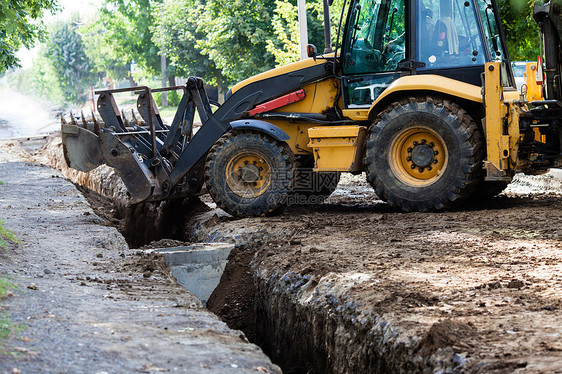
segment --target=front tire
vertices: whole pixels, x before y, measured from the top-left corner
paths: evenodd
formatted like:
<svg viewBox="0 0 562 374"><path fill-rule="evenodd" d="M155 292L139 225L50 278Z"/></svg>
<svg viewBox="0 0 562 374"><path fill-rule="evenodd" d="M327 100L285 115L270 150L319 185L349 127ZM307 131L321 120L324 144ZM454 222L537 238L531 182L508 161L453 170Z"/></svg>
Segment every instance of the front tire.
<svg viewBox="0 0 562 374"><path fill-rule="evenodd" d="M365 153L365 162L367 178L380 198L405 211L419 211L438 210L451 207L469 197L478 183L483 156L482 137L474 120L459 106L452 102L431 97L413 97L392 104L379 115L369 130Z"/></svg>
<svg viewBox="0 0 562 374"><path fill-rule="evenodd" d="M291 189L294 160L294 156L287 144L273 139L264 134L245 131L241 132L235 131L222 136L209 151L206 162L205 171L205 181L208 191L218 207L237 217L245 217L265 215L276 210L284 204Z"/></svg>

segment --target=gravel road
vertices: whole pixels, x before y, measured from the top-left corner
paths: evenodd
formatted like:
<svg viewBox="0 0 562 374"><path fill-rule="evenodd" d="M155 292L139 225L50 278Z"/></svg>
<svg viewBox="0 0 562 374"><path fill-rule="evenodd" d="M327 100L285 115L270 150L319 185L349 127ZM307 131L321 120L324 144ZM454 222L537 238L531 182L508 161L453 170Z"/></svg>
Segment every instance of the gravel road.
<svg viewBox="0 0 562 374"><path fill-rule="evenodd" d="M169 279L165 264L143 268L144 253L128 248L123 238L114 228L105 226L74 186L53 169L21 159L17 143L5 142L0 152L0 218L5 220L4 226L14 232L21 243L0 252L0 275L11 279L18 287L13 296L0 302L0 313L7 314L19 330L0 345L0 373L118 373L141 372L226 373L275 373L280 372L257 346L248 343L241 332L232 330L202 306L199 300ZM150 264L159 264L158 259L151 259Z"/></svg>

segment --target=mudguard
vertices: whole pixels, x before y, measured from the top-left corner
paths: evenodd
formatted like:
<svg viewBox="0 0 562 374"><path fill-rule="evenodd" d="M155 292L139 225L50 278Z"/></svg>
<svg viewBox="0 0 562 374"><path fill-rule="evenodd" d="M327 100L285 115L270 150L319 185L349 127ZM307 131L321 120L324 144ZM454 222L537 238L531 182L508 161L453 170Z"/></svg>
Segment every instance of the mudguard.
<svg viewBox="0 0 562 374"><path fill-rule="evenodd" d="M237 130L253 130L264 133L270 136L279 141L283 142L289 140L290 136L286 132L280 128L268 122L260 120L254 119L245 119L243 120L238 120L230 122L232 129Z"/></svg>

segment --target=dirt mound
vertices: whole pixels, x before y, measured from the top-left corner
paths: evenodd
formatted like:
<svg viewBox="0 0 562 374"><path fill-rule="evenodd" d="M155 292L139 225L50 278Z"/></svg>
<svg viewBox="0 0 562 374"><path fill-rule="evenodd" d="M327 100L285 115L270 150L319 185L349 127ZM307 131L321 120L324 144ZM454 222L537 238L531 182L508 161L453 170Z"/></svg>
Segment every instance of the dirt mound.
<svg viewBox="0 0 562 374"><path fill-rule="evenodd" d="M425 337L418 344L419 351L418 353L424 356L431 356L437 349L441 348L452 347L455 352L459 353L472 351L474 346L473 340L477 338L477 331L473 324L470 322L466 324L448 319L434 324L433 324Z"/></svg>

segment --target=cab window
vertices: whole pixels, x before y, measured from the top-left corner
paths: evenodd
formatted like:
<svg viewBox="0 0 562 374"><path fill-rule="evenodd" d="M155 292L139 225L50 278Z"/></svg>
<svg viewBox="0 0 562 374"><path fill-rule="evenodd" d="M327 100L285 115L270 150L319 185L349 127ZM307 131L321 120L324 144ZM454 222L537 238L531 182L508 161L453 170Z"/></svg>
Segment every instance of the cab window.
<svg viewBox="0 0 562 374"><path fill-rule="evenodd" d="M353 9L350 18L350 27L347 33L344 54L344 74L355 74L393 71L397 70L398 62L404 59L405 51L405 23L404 0L360 0Z"/></svg>
<svg viewBox="0 0 562 374"><path fill-rule="evenodd" d="M422 0L417 2L417 21L416 60L425 63L425 69L458 67L484 64L485 60L484 50L473 2L465 0Z"/></svg>

